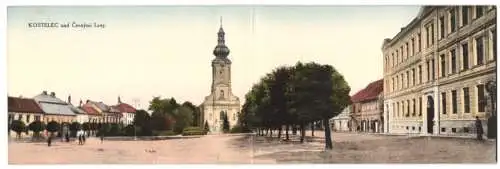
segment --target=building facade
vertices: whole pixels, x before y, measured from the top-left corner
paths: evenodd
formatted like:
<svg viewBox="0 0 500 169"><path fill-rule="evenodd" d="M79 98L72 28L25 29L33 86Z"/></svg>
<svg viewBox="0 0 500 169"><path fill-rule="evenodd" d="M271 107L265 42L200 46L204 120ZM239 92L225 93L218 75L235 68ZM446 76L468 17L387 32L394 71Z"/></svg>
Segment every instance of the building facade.
<svg viewBox="0 0 500 169"><path fill-rule="evenodd" d="M353 109L352 118L353 116L353 123L355 127L356 131L362 132L366 132L379 133L383 132L383 124L384 120L383 113L383 80L378 80L371 83L365 88L359 91L354 95L351 98Z"/></svg>
<svg viewBox="0 0 500 169"><path fill-rule="evenodd" d="M41 93L33 98L45 114L44 113L43 121L46 124L51 121L55 121L59 123L60 124L64 122L69 123L70 123L76 120L76 115L69 104L66 102L56 97L55 93L53 92L49 95L46 90Z"/></svg>
<svg viewBox="0 0 500 169"><path fill-rule="evenodd" d="M124 125L132 125L135 116L135 112L137 111L134 107L126 103L122 103L120 97L118 97L118 104L114 106L121 112L122 116L120 120Z"/></svg>
<svg viewBox="0 0 500 169"><path fill-rule="evenodd" d="M352 131L350 123L351 123L351 118L352 108L350 105L344 109L340 114L334 117L329 120L331 130L335 132L347 132Z"/></svg>
<svg viewBox="0 0 500 169"><path fill-rule="evenodd" d="M8 97L8 125L10 126L13 120L19 120L21 121L27 126L31 123L38 120L42 121L44 115L43 111L33 99L16 97ZM14 136L14 132L10 132L11 136Z"/></svg>
<svg viewBox="0 0 500 169"><path fill-rule="evenodd" d="M229 50L225 43L225 33L221 24L218 34L218 43L213 52L216 58L212 60L212 82L210 95L205 97L204 101L200 107L202 116L200 125L208 124L211 133L222 133L222 118L224 114L227 115L230 127L236 125L238 118L238 114L240 110L240 103L239 98L233 95L231 87L231 62L228 58Z"/></svg>
<svg viewBox="0 0 500 169"><path fill-rule="evenodd" d="M392 39L385 39L382 48L384 64L384 116L386 120L385 129L391 133L414 133L440 135L467 135L475 133L474 121L476 116L483 120L487 119L488 115L486 111L487 95L485 84L491 80L496 80L496 6L426 6L421 8L418 15ZM482 127L487 130L485 120Z"/></svg>

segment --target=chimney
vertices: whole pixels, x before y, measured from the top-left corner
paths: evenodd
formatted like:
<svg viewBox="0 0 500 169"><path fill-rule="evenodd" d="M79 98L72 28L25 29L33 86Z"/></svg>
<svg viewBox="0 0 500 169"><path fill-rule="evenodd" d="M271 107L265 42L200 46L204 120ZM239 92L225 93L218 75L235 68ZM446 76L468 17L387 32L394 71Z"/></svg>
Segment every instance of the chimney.
<svg viewBox="0 0 500 169"><path fill-rule="evenodd" d="M43 91L42 94L44 95L48 95L47 92L48 91Z"/></svg>
<svg viewBox="0 0 500 169"><path fill-rule="evenodd" d="M72 105L71 100L71 95L68 96L68 101L67 102Z"/></svg>
<svg viewBox="0 0 500 169"><path fill-rule="evenodd" d="M118 104L121 104L122 103L119 95L118 97Z"/></svg>
<svg viewBox="0 0 500 169"><path fill-rule="evenodd" d="M55 97L55 92L51 92L50 96L51 95L53 97Z"/></svg>
<svg viewBox="0 0 500 169"><path fill-rule="evenodd" d="M80 106L81 107L83 103L84 102L80 99L79 107Z"/></svg>
<svg viewBox="0 0 500 169"><path fill-rule="evenodd" d="M86 103L89 103L90 101L91 100L86 100Z"/></svg>

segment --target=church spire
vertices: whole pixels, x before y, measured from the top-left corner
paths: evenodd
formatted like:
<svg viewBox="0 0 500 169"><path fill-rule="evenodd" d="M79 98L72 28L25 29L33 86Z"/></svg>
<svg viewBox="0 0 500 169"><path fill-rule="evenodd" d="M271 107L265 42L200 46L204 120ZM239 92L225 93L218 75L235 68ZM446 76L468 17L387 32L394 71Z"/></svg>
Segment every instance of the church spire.
<svg viewBox="0 0 500 169"><path fill-rule="evenodd" d="M219 30L217 34L218 34L218 42L213 52L213 54L217 57L225 58L227 57L229 53L229 49L228 48L225 44L225 33L222 26L222 15L220 18L220 26Z"/></svg>

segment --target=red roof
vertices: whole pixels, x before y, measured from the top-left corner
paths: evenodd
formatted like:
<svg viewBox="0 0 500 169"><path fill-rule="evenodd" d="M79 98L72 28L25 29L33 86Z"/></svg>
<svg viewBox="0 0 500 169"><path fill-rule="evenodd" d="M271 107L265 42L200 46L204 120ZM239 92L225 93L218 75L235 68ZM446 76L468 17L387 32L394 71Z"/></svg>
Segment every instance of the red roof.
<svg viewBox="0 0 500 169"><path fill-rule="evenodd" d="M99 112L96 110L91 106L86 104L85 104L80 108L83 110L88 114L91 115L99 115Z"/></svg>
<svg viewBox="0 0 500 169"><path fill-rule="evenodd" d="M121 103L117 105L116 104L116 108L121 112L131 113L135 113L136 111L136 109L130 105L125 103Z"/></svg>
<svg viewBox="0 0 500 169"><path fill-rule="evenodd" d="M381 79L371 83L365 88L359 91L354 95L351 98L352 102L359 102L372 100L377 98L379 94L383 91L383 79Z"/></svg>
<svg viewBox="0 0 500 169"><path fill-rule="evenodd" d="M9 97L8 98L8 111L11 112L17 112L36 113L43 113L42 109L39 106L34 99L25 98Z"/></svg>

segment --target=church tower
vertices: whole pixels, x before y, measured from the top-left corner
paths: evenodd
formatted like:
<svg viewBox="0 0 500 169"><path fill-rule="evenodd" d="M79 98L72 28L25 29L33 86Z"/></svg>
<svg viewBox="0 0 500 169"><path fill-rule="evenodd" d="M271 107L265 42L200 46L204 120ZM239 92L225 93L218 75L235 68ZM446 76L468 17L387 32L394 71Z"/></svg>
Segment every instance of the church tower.
<svg viewBox="0 0 500 169"><path fill-rule="evenodd" d="M239 98L233 95L231 87L231 62L228 58L230 51L225 42L225 33L222 24L222 18L219 30L217 34L217 44L213 50L213 54L215 57L212 61L212 82L210 95L206 97L201 107L202 111L202 119L200 124L203 126L206 122L210 129L210 133L221 133L222 129L223 115L227 115L228 120L231 127L237 124L238 114L240 110L240 105Z"/></svg>

